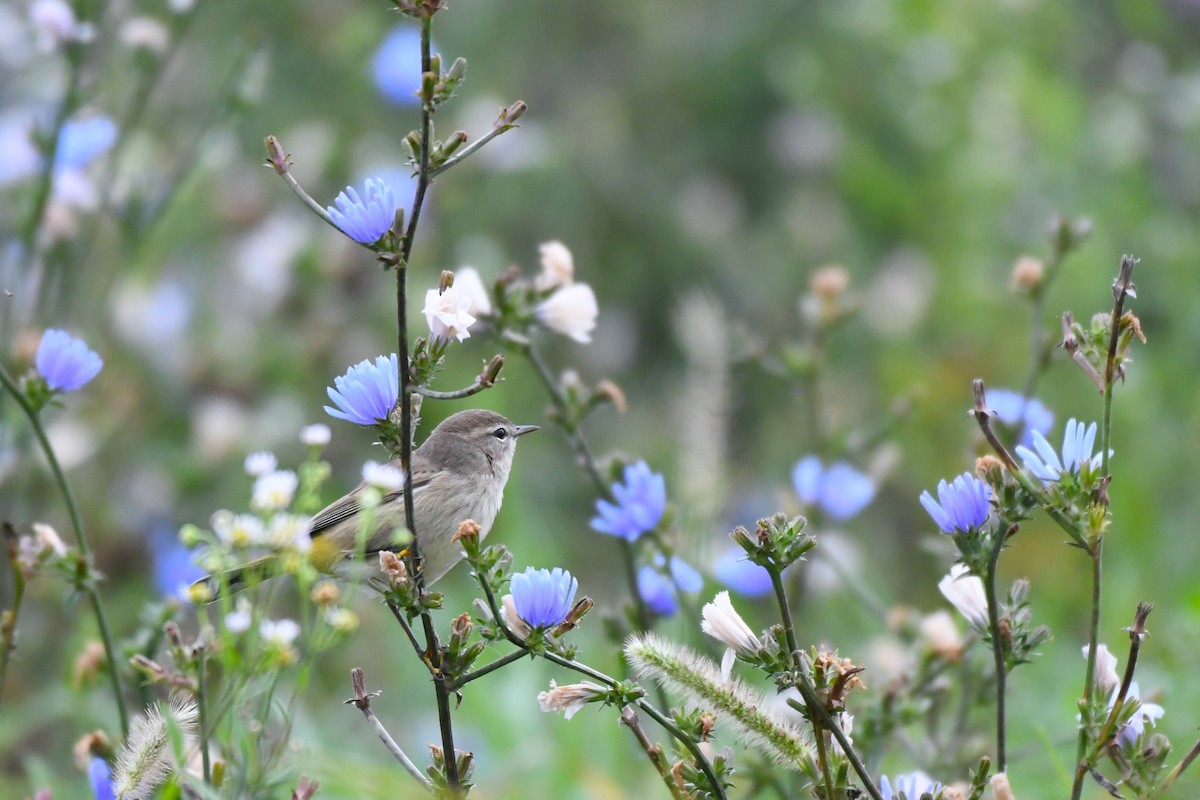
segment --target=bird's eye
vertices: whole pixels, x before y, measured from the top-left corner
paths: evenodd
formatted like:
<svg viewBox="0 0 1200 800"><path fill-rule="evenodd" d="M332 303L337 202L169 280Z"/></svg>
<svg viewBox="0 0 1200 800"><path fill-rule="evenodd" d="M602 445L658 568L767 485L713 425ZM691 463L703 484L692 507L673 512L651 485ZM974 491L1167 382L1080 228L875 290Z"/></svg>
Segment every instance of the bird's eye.
<svg viewBox="0 0 1200 800"><path fill-rule="evenodd" d="M499 440L503 440L508 437L508 433L506 429L501 427L495 430L492 435Z"/></svg>

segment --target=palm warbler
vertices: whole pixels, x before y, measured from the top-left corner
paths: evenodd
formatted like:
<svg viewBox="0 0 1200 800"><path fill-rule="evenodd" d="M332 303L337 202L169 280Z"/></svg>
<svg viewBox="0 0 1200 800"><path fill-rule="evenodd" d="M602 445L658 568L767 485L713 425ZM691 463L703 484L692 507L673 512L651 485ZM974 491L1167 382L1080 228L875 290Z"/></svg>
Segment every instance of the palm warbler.
<svg viewBox="0 0 1200 800"><path fill-rule="evenodd" d="M515 425L501 415L488 410L476 409L461 411L442 421L413 453L411 469L416 540L423 563L424 585L432 585L463 557L462 547L450 540L462 521L472 519L480 526L480 539L488 534L501 505L518 438L539 428L535 425ZM402 490L387 494L365 515L360 499L368 486L364 483L320 511L313 519L308 530L312 543L309 559L321 572L336 573L352 558L395 548L396 533L405 529L404 499ZM272 573L268 566L277 556L267 556L219 575L213 575L199 581L214 598L222 586L233 592ZM365 516L370 526L364 542L359 540ZM391 464L400 467L399 459Z"/></svg>

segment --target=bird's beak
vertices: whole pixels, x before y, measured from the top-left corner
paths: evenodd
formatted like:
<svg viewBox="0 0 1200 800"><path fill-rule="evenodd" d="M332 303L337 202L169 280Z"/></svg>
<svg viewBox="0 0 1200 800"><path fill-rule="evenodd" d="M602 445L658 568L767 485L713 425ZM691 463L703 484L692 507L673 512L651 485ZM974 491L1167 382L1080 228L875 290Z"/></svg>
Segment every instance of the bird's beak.
<svg viewBox="0 0 1200 800"><path fill-rule="evenodd" d="M518 426L515 426L515 436L519 437L531 432L539 430L540 426L530 425L522 425Z"/></svg>

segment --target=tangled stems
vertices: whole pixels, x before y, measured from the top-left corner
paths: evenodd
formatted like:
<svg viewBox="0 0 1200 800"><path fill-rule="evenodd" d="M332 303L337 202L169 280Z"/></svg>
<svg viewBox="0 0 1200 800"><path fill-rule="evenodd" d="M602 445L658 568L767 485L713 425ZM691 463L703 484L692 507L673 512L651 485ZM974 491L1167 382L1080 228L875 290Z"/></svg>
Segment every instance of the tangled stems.
<svg viewBox="0 0 1200 800"><path fill-rule="evenodd" d="M873 800L882 800L882 796L840 726L833 718L819 697L804 670L789 604L778 565L766 566L771 577L775 595L780 609L787 644L798 689L810 714L826 789L826 796L833 799L833 779L823 745L822 728L828 729L838 743Z"/></svg>
<svg viewBox="0 0 1200 800"><path fill-rule="evenodd" d="M46 435L37 412L24 396L15 382L4 368L0 366L0 383L11 394L28 418L32 428L66 504L69 518L77 540L81 559L90 571L91 563L91 552L85 534L80 511L54 451ZM129 722L116 657L116 653L106 615L94 581L90 579L81 583L91 602L109 667L109 674L123 734L127 733Z"/></svg>
<svg viewBox="0 0 1200 800"><path fill-rule="evenodd" d="M518 636L506 625L494 593L486 578L477 572L477 579L485 594L488 606L498 628L509 642L519 648L515 658L510 654L458 680L454 686L459 686L527 654L539 656L555 664L582 674L610 688L618 685L615 679L587 665L546 649L530 650L524 640ZM713 797L717 800L728 800L724 787L707 758L693 739L687 735L666 715L643 697L633 699L632 704L645 713L679 742L692 756L709 783Z"/></svg>

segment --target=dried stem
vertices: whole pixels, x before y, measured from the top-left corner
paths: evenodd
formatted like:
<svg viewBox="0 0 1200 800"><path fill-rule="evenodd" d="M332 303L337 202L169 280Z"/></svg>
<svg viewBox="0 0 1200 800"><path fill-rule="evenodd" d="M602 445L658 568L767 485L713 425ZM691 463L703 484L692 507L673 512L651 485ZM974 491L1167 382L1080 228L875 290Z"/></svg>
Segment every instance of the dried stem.
<svg viewBox="0 0 1200 800"><path fill-rule="evenodd" d="M365 689L365 678L362 668L353 668L352 673L352 686L355 696L343 702L355 705L362 713L388 750L411 776L416 780L428 791L432 793L434 787L429 778L419 770L399 746L374 714L370 706L371 699L380 695L380 691L367 693Z"/></svg>
<svg viewBox="0 0 1200 800"><path fill-rule="evenodd" d="M620 718L621 723L629 728L654 767L658 772L675 800L685 800L685 795L672 776L670 766L667 762L660 746L651 742L640 725L640 721L636 712L630 705L621 709Z"/></svg>

